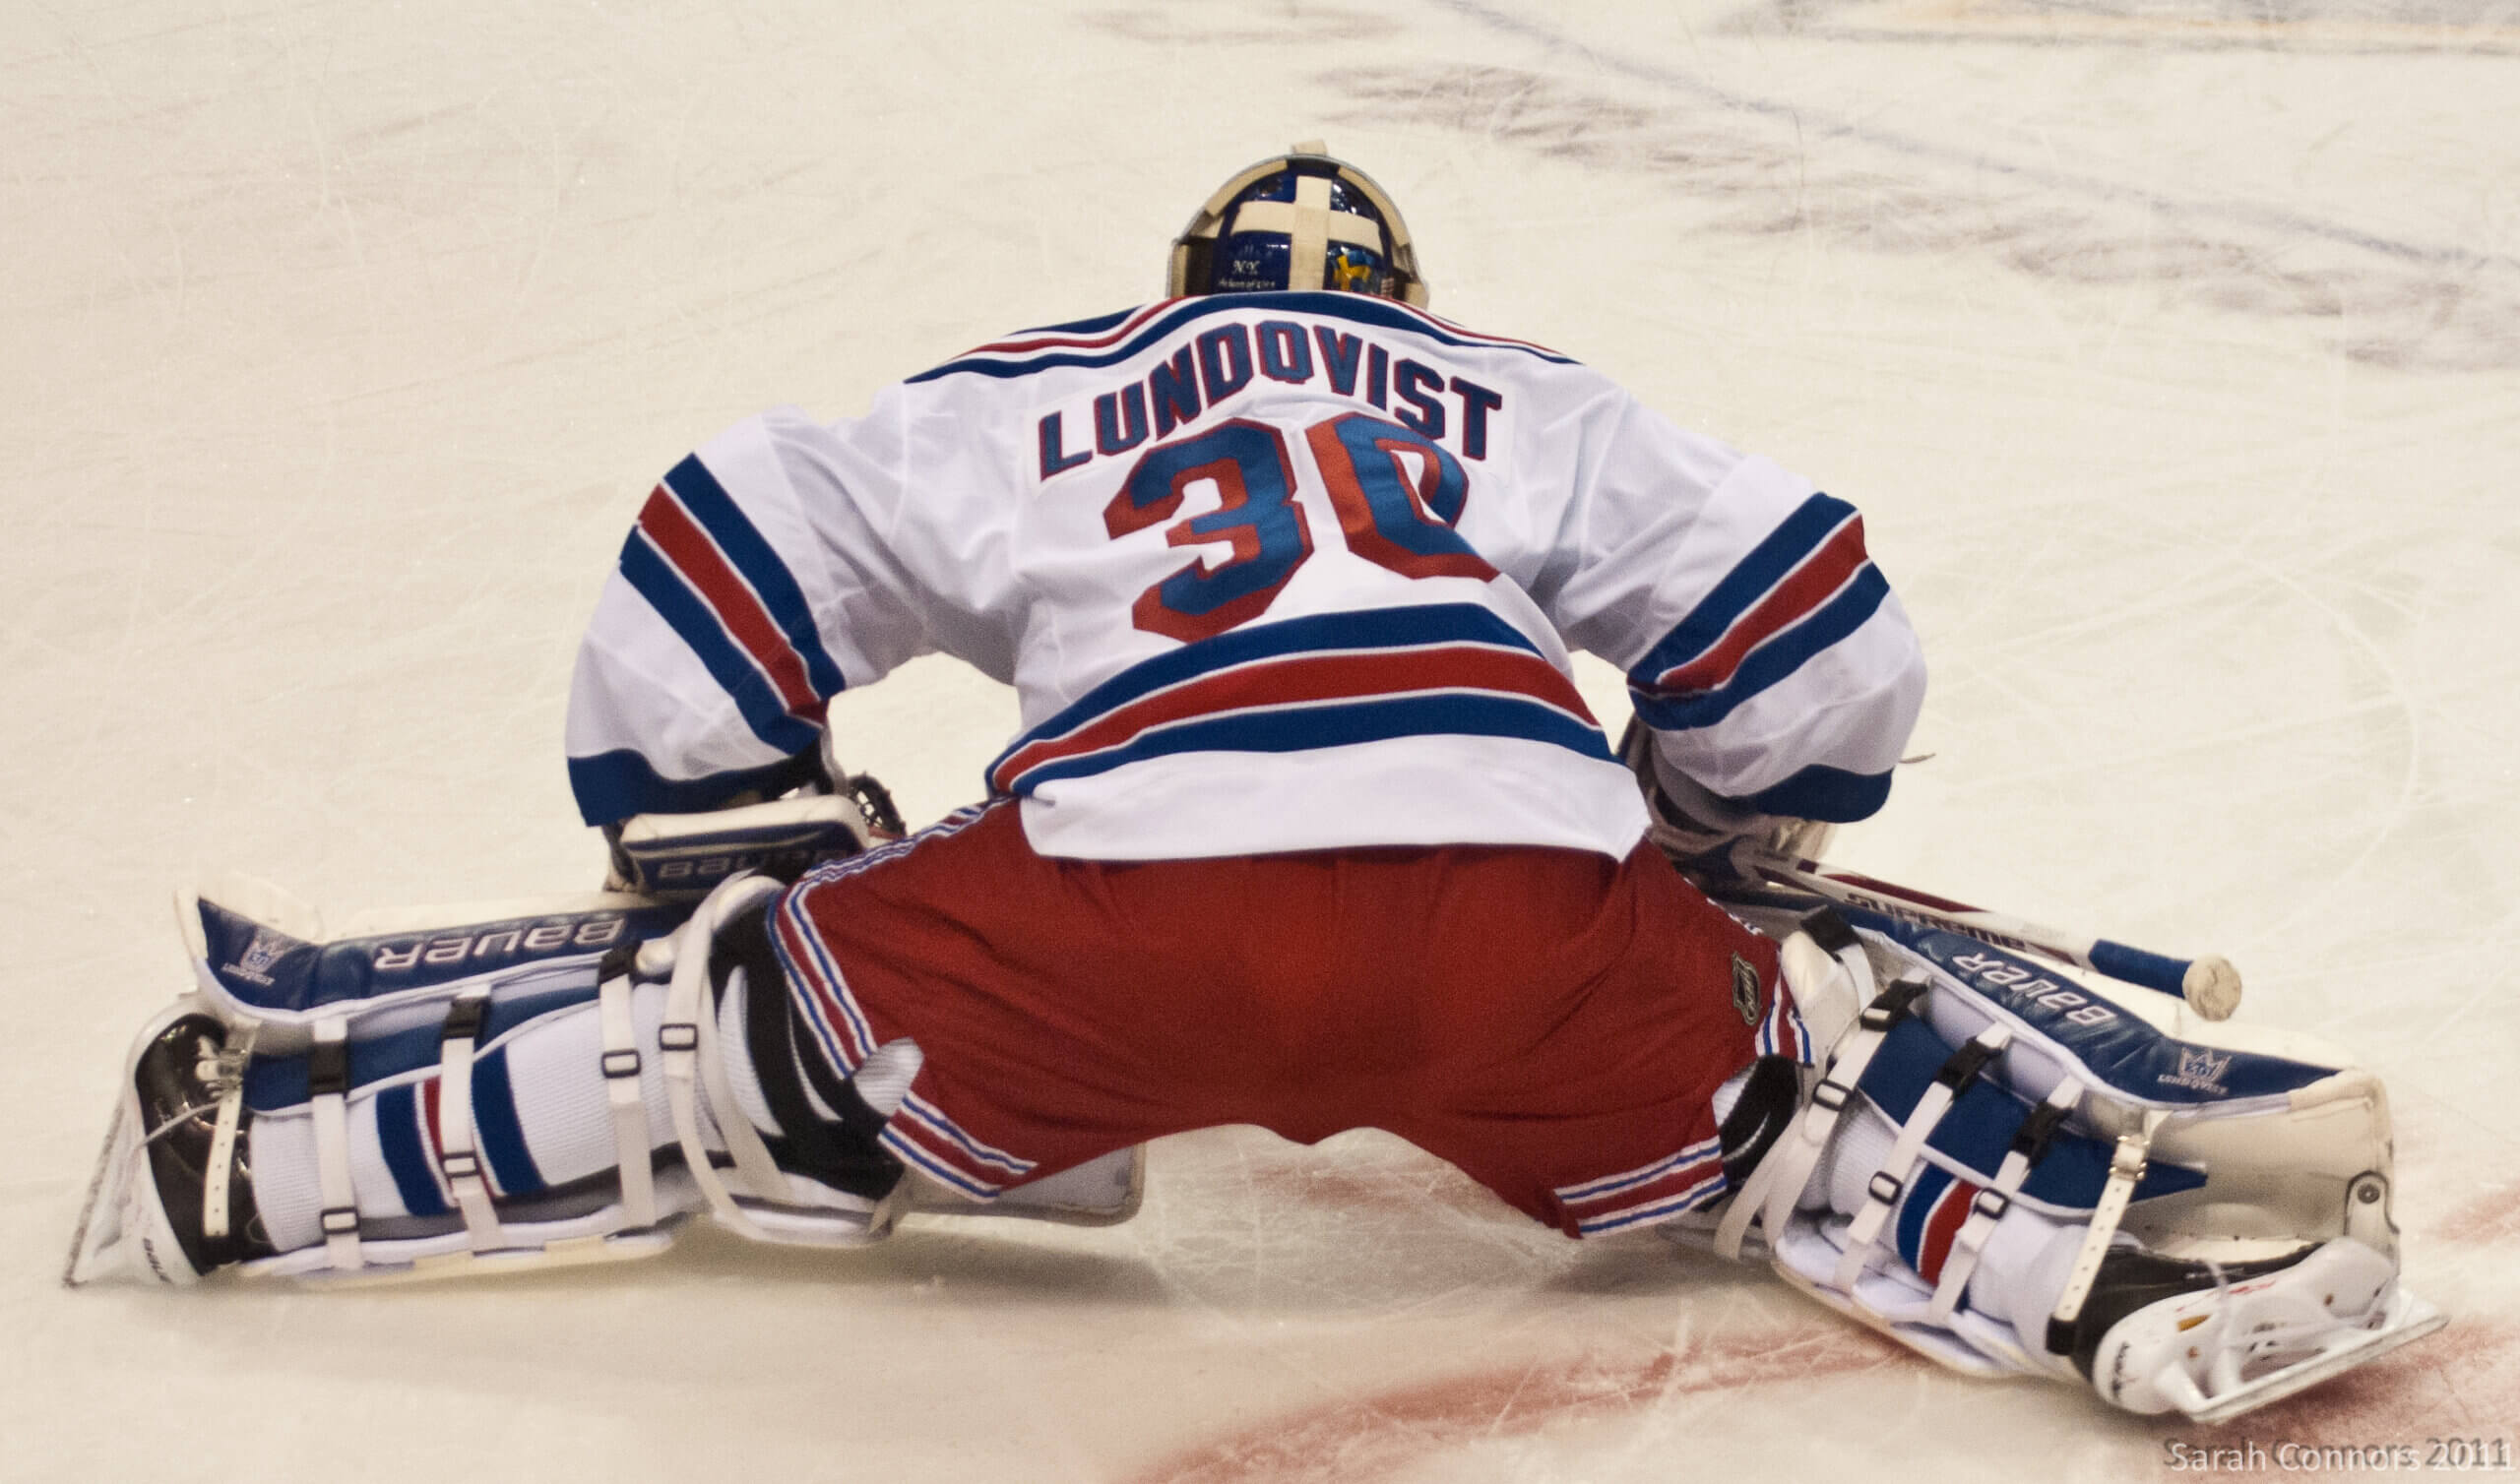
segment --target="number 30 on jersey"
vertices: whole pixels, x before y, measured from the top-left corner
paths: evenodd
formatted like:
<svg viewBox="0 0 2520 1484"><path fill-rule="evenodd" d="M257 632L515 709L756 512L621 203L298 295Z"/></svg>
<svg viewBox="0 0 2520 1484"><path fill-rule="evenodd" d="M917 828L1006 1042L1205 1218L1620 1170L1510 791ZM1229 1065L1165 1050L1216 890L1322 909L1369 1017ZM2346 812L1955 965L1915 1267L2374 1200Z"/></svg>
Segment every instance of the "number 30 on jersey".
<svg viewBox="0 0 2520 1484"><path fill-rule="evenodd" d="M1142 455L1103 513L1106 530L1114 540L1175 518L1190 484L1211 479L1221 494L1220 508L1170 525L1167 543L1180 547L1223 545L1230 549L1222 563L1198 557L1141 593L1131 609L1137 628L1187 643L1215 636L1260 615L1314 551L1310 526L1295 497L1294 453L1275 427L1237 418ZM1468 479L1459 462L1439 444L1402 425L1359 412L1313 423L1303 434L1304 452L1331 498L1350 551L1403 576L1492 578L1496 573L1454 529L1464 510Z"/></svg>

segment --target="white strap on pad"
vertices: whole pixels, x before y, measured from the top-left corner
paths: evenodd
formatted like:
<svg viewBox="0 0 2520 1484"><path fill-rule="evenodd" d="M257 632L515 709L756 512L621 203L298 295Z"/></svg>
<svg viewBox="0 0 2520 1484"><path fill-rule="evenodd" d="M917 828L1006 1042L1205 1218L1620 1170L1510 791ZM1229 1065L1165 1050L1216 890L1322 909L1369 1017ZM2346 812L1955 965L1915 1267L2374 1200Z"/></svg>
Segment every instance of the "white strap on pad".
<svg viewBox="0 0 2520 1484"><path fill-rule="evenodd" d="M1870 999L1815 1087L1810 1102L1756 1167L1728 1206L1716 1232L1715 1251L1727 1259L1739 1260L1753 1218L1769 1233L1781 1232L1846 1109L1852 1104L1866 1067L1898 1020L1916 1013L1929 987L1924 979L1903 977ZM1870 985L1871 977L1867 961L1858 984Z"/></svg>
<svg viewBox="0 0 2520 1484"><path fill-rule="evenodd" d="M2166 1109L2147 1112L2138 1126L2120 1135L2111 1160L2110 1173L2089 1224L2088 1231L2048 1324L2046 1346L2049 1354L2064 1355L2072 1350L2072 1331L2136 1187L2148 1165L2150 1144L2169 1115Z"/></svg>
<svg viewBox="0 0 2520 1484"><path fill-rule="evenodd" d="M1865 1205L1852 1217L1845 1252L1835 1270L1833 1285L1851 1293L1874 1255L1882 1231L1908 1186L1927 1140L1954 1102L2010 1041L2011 1031L2000 1025L1990 1025L1951 1054L1907 1118L1882 1165L1868 1179Z"/></svg>
<svg viewBox="0 0 2520 1484"><path fill-rule="evenodd" d="M474 1055L488 1006L488 992L485 988L451 1001L441 1039L437 1132L441 1171L464 1215L472 1251L494 1251L506 1245L483 1166L473 1118L472 1074Z"/></svg>
<svg viewBox="0 0 2520 1484"><path fill-rule="evenodd" d="M652 1153L642 1082L643 1057L638 1048L629 975L622 973L604 981L599 987L598 1002L602 1046L599 1068L602 1074L615 1139L624 1228L635 1231L655 1226L658 1218Z"/></svg>
<svg viewBox="0 0 2520 1484"><path fill-rule="evenodd" d="M338 1271L362 1267L358 1215L349 1162L346 1106L348 1084L346 1018L327 1017L315 1022L309 1056L309 1093L322 1206L319 1218L329 1266Z"/></svg>
<svg viewBox="0 0 2520 1484"><path fill-rule="evenodd" d="M203 1194L202 1220L205 1237L221 1238L228 1236L234 1148L242 1123L243 1078L260 1025L250 1023L230 1032L227 1043L218 1055L217 1082L221 1091L216 1110Z"/></svg>
<svg viewBox="0 0 2520 1484"><path fill-rule="evenodd" d="M661 1053L674 1127L689 1171L719 1221L756 1240L778 1241L747 1216L714 1166L699 1127L698 1090L705 1082L712 1102L713 1117L750 1196L776 1202L790 1197L787 1181L729 1091L717 1042L715 1007L707 1004L710 947L722 924L779 890L776 881L744 876L716 890L677 933L664 1020L660 1028Z"/></svg>

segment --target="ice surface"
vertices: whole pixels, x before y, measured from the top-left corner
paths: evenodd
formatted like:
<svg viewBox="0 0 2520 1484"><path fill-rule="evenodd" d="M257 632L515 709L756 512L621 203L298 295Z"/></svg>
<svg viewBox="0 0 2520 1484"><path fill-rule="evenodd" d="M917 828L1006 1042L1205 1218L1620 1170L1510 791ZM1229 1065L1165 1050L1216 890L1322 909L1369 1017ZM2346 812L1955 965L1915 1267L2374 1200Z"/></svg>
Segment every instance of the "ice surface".
<svg viewBox="0 0 2520 1484"><path fill-rule="evenodd" d="M1679 1480L1750 1476L2118 1479L2163 1474L2166 1442L2420 1443L2520 1429L2520 1018L2508 1000L2520 887L2520 12L2498 0L1704 0L1567 8L1526 0L908 5L30 4L0 8L0 444L10 463L0 619L0 921L11 1030L0 1058L0 1477L24 1479ZM576 889L598 869L559 767L560 709L573 643L639 495L695 441L774 402L846 415L883 383L1004 332L1150 297L1169 234L1231 167L1315 135L1369 168L1407 208L1444 314L1562 347L1620 376L1680 420L1772 455L1853 500L1927 641L1934 691L1892 808L1840 846L1845 863L2027 915L2240 962L2251 1016L2359 1047L2394 1091L2411 1280L2454 1316L2445 1335L2218 1434L2111 1416L2064 1390L1947 1379L1751 1273L1670 1256L1652 1238L1567 1244L1394 1141L1357 1134L1309 1150L1228 1130L1160 1144L1144 1215L1100 1233L930 1223L864 1255L769 1254L703 1233L646 1268L377 1293L60 1291L53 1283L128 1031L184 982L166 894L194 862L262 873L341 910ZM1005 692L928 661L837 708L848 753L927 817L966 799L1013 717Z"/></svg>

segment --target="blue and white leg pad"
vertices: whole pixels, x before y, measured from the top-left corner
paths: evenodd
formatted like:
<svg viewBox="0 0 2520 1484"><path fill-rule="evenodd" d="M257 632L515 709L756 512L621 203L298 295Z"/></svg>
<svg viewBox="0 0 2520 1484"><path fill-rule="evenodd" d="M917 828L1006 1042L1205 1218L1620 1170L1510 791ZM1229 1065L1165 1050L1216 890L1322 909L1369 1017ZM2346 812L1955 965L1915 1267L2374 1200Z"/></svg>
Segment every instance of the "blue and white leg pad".
<svg viewBox="0 0 2520 1484"><path fill-rule="evenodd" d="M2377 1079L2314 1039L2236 1022L2205 1022L2149 990L2098 990L2043 963L1951 932L1840 908L1850 932L1825 945L1794 931L1807 898L1729 902L1734 911L1786 941L1785 971L1824 1057L1808 1100L1722 1215L1713 1244L1729 1257L1763 1251L1792 1284L1956 1370L2082 1379L2049 1345L2057 1324L2070 1328L2112 1242L2170 1257L2229 1264L2274 1259L2344 1238L2393 1269L2398 1246L2389 1210L2391 1148L2386 1099Z"/></svg>
<svg viewBox="0 0 2520 1484"><path fill-rule="evenodd" d="M310 908L266 884L228 877L178 896L201 996L251 1043L241 1100L251 1112L257 1205L281 1254L243 1266L265 1275L375 1278L652 1255L670 1244L668 1224L695 1207L763 1241L858 1246L889 1231L890 1210L780 1171L742 1107L763 1102L744 1066L731 1075L721 1047L720 1014L741 1015L741 993L711 1002L708 946L721 924L777 888L758 876L725 885L697 906L610 895L359 919L330 934ZM567 1153L536 1149L518 1110L521 1086L548 1107L582 1108L609 1122L611 1140L559 1139ZM668 1129L684 1158L660 1168L652 1155Z"/></svg>

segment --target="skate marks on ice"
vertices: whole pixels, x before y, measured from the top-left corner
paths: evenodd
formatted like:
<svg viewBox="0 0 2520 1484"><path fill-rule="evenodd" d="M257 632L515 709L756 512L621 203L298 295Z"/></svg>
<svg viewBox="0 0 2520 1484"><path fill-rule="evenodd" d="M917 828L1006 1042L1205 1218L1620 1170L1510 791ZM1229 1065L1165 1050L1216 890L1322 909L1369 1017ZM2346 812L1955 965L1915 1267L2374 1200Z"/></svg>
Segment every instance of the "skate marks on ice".
<svg viewBox="0 0 2520 1484"><path fill-rule="evenodd" d="M1403 24L1389 17L1342 7L1305 5L1274 10L1237 7L1220 25L1186 21L1178 5L1149 5L1088 12L1077 19L1086 27L1131 41L1165 44L1186 42L1215 45L1287 44L1389 40L1403 32Z"/></svg>
<svg viewBox="0 0 2520 1484"><path fill-rule="evenodd" d="M1173 1447L1120 1476L1129 1484L1404 1484L1418 1480L1665 1477L1668 1461L1725 1440L1765 1438L1802 1418L1829 1448L1852 1408L1870 1417L1922 1416L1923 1429L1998 1406L2005 1430L2072 1432L2069 1477L2150 1476L2172 1441L2207 1448L2248 1439L2343 1449L2380 1439L2496 1435L2520 1415L2520 1327L2463 1311L2446 1333L2220 1428L2110 1413L2080 1388L1962 1379L1799 1298L1765 1276L1638 1236L1572 1244L1514 1215L1457 1171L1383 1134L1349 1134L1312 1151L1240 1128L1206 1131L1158 1144L1149 1206L1134 1233L1169 1308L1194 1330L1230 1337L1265 1375L1265 1354L1309 1371L1342 1352L1369 1346L1428 1363L1396 1362L1367 1385L1255 1390L1235 1422ZM2520 1213L2520 1190L2497 1191L2417 1240L2486 1251Z"/></svg>
<svg viewBox="0 0 2520 1484"><path fill-rule="evenodd" d="M1938 42L1998 40L2039 44L2105 44L2354 53L2424 52L2520 54L2520 7L2509 0L1763 0L1725 22L1724 32L1872 41Z"/></svg>
<svg viewBox="0 0 2520 1484"><path fill-rule="evenodd" d="M2174 304L2312 326L2326 346L2356 362L2415 372L2520 369L2520 267L2507 259L2396 239L2247 203L2176 199L2135 187L2003 160L1831 119L1822 111L1734 96L1680 75L1606 62L1605 67L1670 84L1656 103L1570 78L1496 66L1418 64L1338 69L1320 80L1361 105L1333 116L1339 121L1424 125L1518 148L1693 201L1709 211L1705 230L1774 239L1806 233L1860 251L1916 255L1987 255L2023 276L2086 287L2150 286Z"/></svg>
<svg viewBox="0 0 2520 1484"><path fill-rule="evenodd" d="M1530 1438L1544 1431L1610 1422L1688 1398L1773 1384L1806 1383L1903 1365L1905 1352L1889 1341L1853 1327L1819 1326L1783 1334L1743 1334L1687 1341L1632 1360L1588 1356L1494 1367L1328 1402L1310 1410L1273 1418L1166 1455L1127 1476L1127 1484L1364 1484L1405 1477L1439 1455Z"/></svg>
<svg viewBox="0 0 2520 1484"><path fill-rule="evenodd" d="M1987 1382L1952 1377L1882 1337L1816 1312L1782 1329L1698 1336L1685 1331L1676 1344L1637 1358L1585 1355L1492 1366L1340 1399L1258 1422L1169 1453L1125 1476L1128 1484L1348 1484L1475 1476L1456 1472L1466 1450L1487 1454L1495 1477L1553 1477L1540 1457L1570 1453L1680 1456L1713 1406L1731 1434L1749 1426L1760 1408L1841 1379L1863 1381L1856 1404L1888 1418L1911 1409L1882 1406L1888 1388L1947 1389L1962 1412L1976 1405L2032 1406L2054 1427L2087 1435L2074 1457L2113 1456L2130 1473L2163 1457L2172 1441L2198 1448L2286 1443L2307 1448L2349 1449L2378 1440L2505 1436L2520 1407L2520 1333L2498 1324L2472 1324L2216 1429L2170 1418L2137 1419L2104 1410L2091 1396L2033 1382ZM2312 1479L2330 1476L2307 1468L2286 1476Z"/></svg>
<svg viewBox="0 0 2520 1484"><path fill-rule="evenodd" d="M1981 254L2030 278L2088 287L2151 287L2169 303L2304 326L2332 350L2360 363L2418 372L2520 369L2520 259L2362 228L2343 218L2241 199L2155 190L2055 161L2044 142L2006 154L1982 142L1950 144L1866 119L1855 108L1753 95L1633 52L1601 54L1544 22L1479 0L1440 0L1435 10L1495 36L1529 43L1567 65L1545 70L1435 60L1328 68L1311 79L1345 105L1327 115L1334 124L1431 128L1516 149L1689 201L1708 212L1703 229L1761 239L1803 234L1876 254ZM1267 47L1382 38L1387 21L1351 10L1298 8L1269 17L1148 6L1094 11L1080 20L1088 30L1141 44Z"/></svg>
<svg viewBox="0 0 2520 1484"><path fill-rule="evenodd" d="M2438 1236L2452 1242L2478 1244L2508 1244L2520 1242L2520 1181L2479 1193L2456 1208L2438 1226Z"/></svg>

